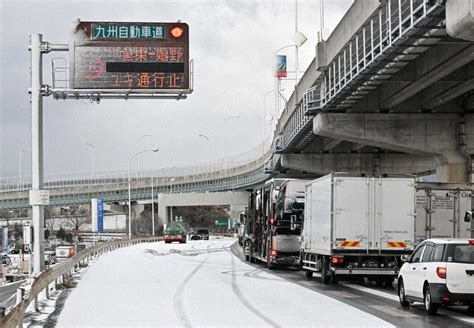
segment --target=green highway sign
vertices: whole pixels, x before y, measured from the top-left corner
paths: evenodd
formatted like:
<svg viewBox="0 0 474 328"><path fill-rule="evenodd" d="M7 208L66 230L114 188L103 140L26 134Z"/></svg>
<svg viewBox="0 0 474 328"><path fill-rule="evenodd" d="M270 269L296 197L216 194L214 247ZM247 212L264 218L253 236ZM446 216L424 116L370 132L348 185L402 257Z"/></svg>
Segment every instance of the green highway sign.
<svg viewBox="0 0 474 328"><path fill-rule="evenodd" d="M215 219L215 224L216 226L223 225L227 226L228 224L228 218L220 218L216 220Z"/></svg>

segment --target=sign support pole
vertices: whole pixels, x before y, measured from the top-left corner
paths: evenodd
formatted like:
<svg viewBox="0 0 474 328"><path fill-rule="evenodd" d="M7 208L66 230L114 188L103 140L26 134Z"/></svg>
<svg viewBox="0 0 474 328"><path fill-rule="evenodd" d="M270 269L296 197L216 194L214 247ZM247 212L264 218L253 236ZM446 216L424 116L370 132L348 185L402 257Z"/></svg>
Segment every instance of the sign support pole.
<svg viewBox="0 0 474 328"><path fill-rule="evenodd" d="M31 146L32 154L32 191L38 191L43 189L43 100L41 92L42 84L42 34L33 34L30 36L31 66L31 97L32 123L32 142ZM32 204L32 217L34 232L34 250L33 271L35 275L40 273L45 269L44 256L44 205Z"/></svg>

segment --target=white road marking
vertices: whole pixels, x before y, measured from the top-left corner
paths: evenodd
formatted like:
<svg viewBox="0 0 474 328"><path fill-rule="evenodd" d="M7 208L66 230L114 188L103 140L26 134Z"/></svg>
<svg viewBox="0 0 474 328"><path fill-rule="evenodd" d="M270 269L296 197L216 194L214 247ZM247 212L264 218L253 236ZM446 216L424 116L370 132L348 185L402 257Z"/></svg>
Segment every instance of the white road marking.
<svg viewBox="0 0 474 328"><path fill-rule="evenodd" d="M394 301L399 302L398 296L385 292L377 290L372 289L358 285L352 284L347 284L345 283L341 285L367 293L388 299ZM447 309L439 309L439 313L451 318L462 321L467 323L474 324L474 318L460 313L455 313L455 315ZM382 310L381 310L383 312L387 312Z"/></svg>

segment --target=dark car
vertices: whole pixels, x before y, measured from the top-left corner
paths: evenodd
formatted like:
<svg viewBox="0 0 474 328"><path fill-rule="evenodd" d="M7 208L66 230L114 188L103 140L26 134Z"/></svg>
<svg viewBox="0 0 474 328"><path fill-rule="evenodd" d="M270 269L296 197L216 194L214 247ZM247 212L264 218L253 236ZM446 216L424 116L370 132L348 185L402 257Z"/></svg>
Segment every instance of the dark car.
<svg viewBox="0 0 474 328"><path fill-rule="evenodd" d="M197 229L197 230L191 238L191 240L209 240L209 230L207 229Z"/></svg>

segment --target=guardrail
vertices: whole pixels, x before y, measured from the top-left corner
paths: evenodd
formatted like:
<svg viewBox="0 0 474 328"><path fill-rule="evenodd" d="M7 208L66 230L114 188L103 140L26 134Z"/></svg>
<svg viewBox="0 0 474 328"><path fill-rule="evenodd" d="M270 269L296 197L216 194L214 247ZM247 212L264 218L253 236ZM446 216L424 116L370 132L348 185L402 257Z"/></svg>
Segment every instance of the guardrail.
<svg viewBox="0 0 474 328"><path fill-rule="evenodd" d="M154 242L162 240L162 237L146 237L127 240L120 240L102 243L96 245L84 250L66 261L49 268L35 278L27 295L25 295L24 289L20 288L17 291L17 303L4 317L0 318L0 327L11 328L22 327L24 315L30 304L34 302L35 310L38 310L38 295L45 290L46 298L49 298L50 286L53 282L57 290L58 283L66 281L79 266L88 263L91 259L100 255L118 248L124 247L146 242Z"/></svg>

